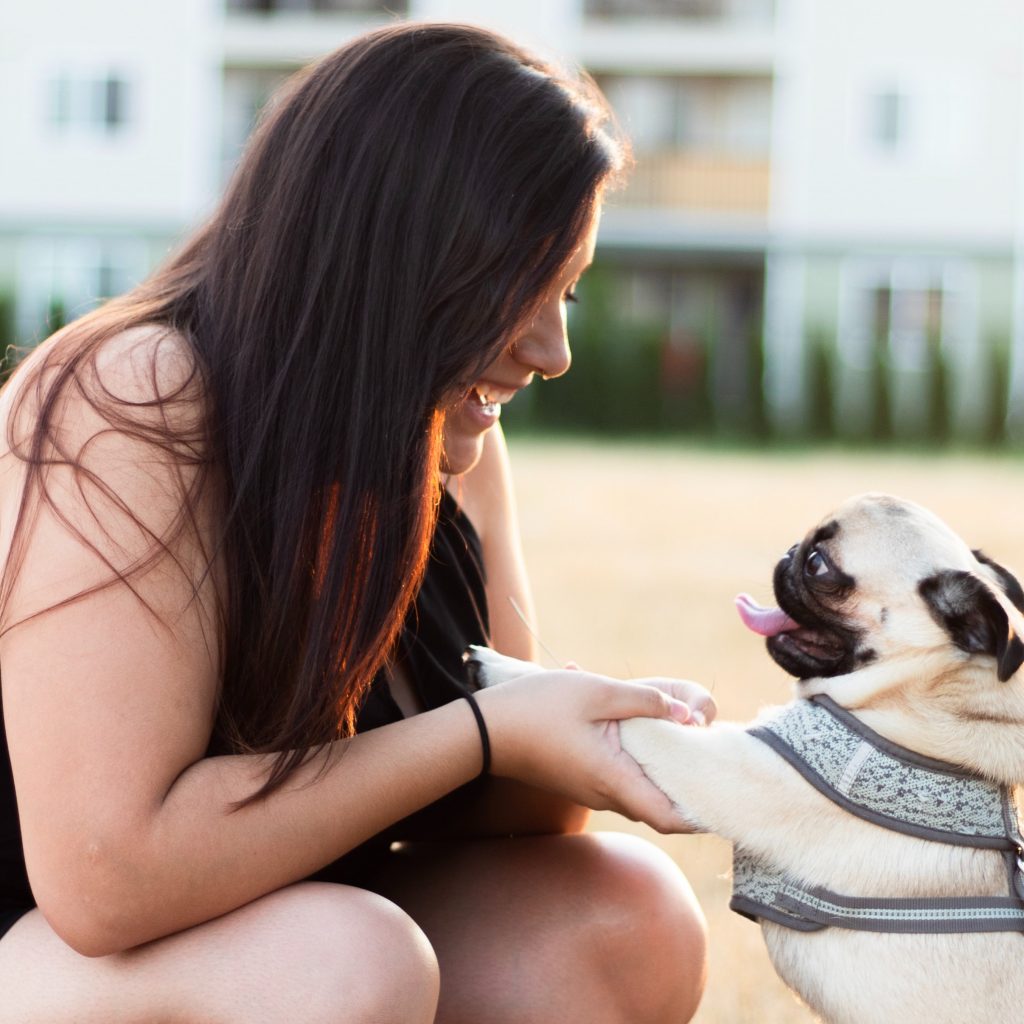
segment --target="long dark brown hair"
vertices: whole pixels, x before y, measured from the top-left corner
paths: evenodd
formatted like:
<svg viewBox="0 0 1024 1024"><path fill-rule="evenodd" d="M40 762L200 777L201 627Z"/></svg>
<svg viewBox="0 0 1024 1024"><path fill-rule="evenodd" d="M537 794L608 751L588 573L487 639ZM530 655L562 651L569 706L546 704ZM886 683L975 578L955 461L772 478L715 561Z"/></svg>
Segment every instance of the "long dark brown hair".
<svg viewBox="0 0 1024 1024"><path fill-rule="evenodd" d="M59 443L61 396L76 387L111 426L147 443L181 471L180 513L146 558L101 584L126 583L195 532L198 504L216 490L219 513L212 544L192 582L219 563L226 583L216 608L221 683L213 745L224 752L278 752L261 794L279 786L312 748L350 730L368 684L385 663L422 577L436 513L445 404L462 395L537 307L585 234L604 185L622 166L622 149L607 130L608 109L586 76L566 75L492 33L464 26L413 23L365 34L294 77L262 118L216 213L168 262L137 288L66 327L35 374L33 427L28 438L7 440L29 471L15 542L22 536L30 492L50 503L45 467L69 463L90 487L110 489ZM183 383L145 403L148 416L96 384L95 360L103 342L132 326L160 326L183 341L192 366ZM7 601L20 560L13 547L1 600ZM175 414L175 405L203 409L199 417Z"/></svg>

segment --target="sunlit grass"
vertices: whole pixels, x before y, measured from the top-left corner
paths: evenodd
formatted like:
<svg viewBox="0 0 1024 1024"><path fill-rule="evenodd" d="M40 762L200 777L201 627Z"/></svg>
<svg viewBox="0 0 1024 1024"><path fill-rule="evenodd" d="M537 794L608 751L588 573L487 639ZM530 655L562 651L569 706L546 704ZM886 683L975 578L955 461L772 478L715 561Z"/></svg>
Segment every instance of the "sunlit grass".
<svg viewBox="0 0 1024 1024"><path fill-rule="evenodd" d="M968 540L1008 566L1024 570L1024 537L1018 513L1024 492L1024 462L1005 457L872 454L836 451L751 454L743 451L683 449L664 443L646 445L512 439L523 538L544 642L559 658L614 675L669 674L697 679L712 688L723 716L746 721L763 705L788 700L791 682L766 656L762 642L741 627L731 600L741 590L768 601L771 572L777 558L815 522L846 496L866 490L884 490L928 505ZM774 976L756 926L727 911L730 854L727 844L714 837L664 837L609 813L595 816L595 827L639 831L667 850L686 871L708 915L712 947L708 992L697 1019L700 1024L805 1024L813 1019Z"/></svg>

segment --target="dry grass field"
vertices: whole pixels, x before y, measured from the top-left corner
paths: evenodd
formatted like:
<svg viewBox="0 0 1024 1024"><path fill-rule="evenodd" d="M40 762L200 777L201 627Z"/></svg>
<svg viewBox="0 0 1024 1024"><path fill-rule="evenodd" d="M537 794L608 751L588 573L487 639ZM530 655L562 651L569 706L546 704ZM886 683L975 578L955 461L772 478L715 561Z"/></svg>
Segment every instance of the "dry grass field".
<svg viewBox="0 0 1024 1024"><path fill-rule="evenodd" d="M804 531L846 496L866 490L885 490L930 506L975 546L1024 571L1024 536L1016 503L1024 494L1024 464L1010 459L825 453L753 455L599 443L543 443L511 440L522 528L542 638L558 657L613 675L663 674L694 678L713 689L722 716L745 721L764 705L788 699L789 679L767 658L761 641L741 627L731 602L743 589L767 603L774 562ZM730 853L727 844L711 836L664 837L612 814L596 815L595 828L635 831L662 845L686 871L707 914L711 936L710 975L698 1024L806 1024L814 1019L773 975L756 926L728 911Z"/></svg>

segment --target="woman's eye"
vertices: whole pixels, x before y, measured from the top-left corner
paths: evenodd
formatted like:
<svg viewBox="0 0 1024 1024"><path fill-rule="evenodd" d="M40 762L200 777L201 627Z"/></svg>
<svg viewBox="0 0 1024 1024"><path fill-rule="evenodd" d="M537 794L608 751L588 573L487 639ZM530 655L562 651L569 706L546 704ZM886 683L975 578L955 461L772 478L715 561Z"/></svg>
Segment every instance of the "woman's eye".
<svg viewBox="0 0 1024 1024"><path fill-rule="evenodd" d="M575 291L571 290L565 293L563 297L564 301L570 303L577 303L579 300Z"/></svg>
<svg viewBox="0 0 1024 1024"><path fill-rule="evenodd" d="M828 564L824 557L817 549L813 549L809 554L805 562L805 573L810 576L821 576L826 574L829 569Z"/></svg>

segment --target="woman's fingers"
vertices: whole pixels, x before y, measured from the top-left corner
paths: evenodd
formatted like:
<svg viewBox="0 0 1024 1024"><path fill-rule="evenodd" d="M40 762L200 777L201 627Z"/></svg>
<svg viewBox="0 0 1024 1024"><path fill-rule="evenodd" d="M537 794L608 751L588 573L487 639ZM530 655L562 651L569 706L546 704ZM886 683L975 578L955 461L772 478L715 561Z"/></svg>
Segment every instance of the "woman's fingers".
<svg viewBox="0 0 1024 1024"><path fill-rule="evenodd" d="M609 808L635 821L642 821L662 833L690 831L691 826L679 813L667 795L651 782L636 762L620 748L610 782L610 792L614 795ZM618 722L610 724L617 734Z"/></svg>
<svg viewBox="0 0 1024 1024"><path fill-rule="evenodd" d="M717 717L717 706L710 692L704 687L694 681L662 677L648 677L634 682L660 689L671 697L686 704L691 709L691 724L700 725L710 724Z"/></svg>
<svg viewBox="0 0 1024 1024"><path fill-rule="evenodd" d="M612 809L663 832L689 831L690 826L680 815L667 796L650 781L633 758L620 746L619 721L639 717L667 719L681 725L695 721L687 696L714 714L714 705L704 688L678 680L662 679L626 682L578 670L554 671L513 679L503 686L488 687L477 695L491 734L493 771L534 785L553 789L576 802L598 809Z"/></svg>
<svg viewBox="0 0 1024 1024"><path fill-rule="evenodd" d="M609 780L609 791L614 794L615 810L635 820L643 821L661 833L687 833L695 830L694 824L685 818L666 795L644 773L640 766L620 747L618 732L619 720L635 717L670 718L682 724L703 725L714 719L717 710L713 698L703 687L689 681L663 678L653 678L626 683L610 683L615 692L609 698L609 731L614 732L614 746L620 751L615 759L616 771Z"/></svg>
<svg viewBox="0 0 1024 1024"><path fill-rule="evenodd" d="M637 717L670 718L681 723L689 722L691 717L691 709L688 703L675 695L671 690L656 684L663 681L642 680L642 681L619 682L609 681L609 685L613 690L608 699L607 712L603 717L616 720Z"/></svg>

